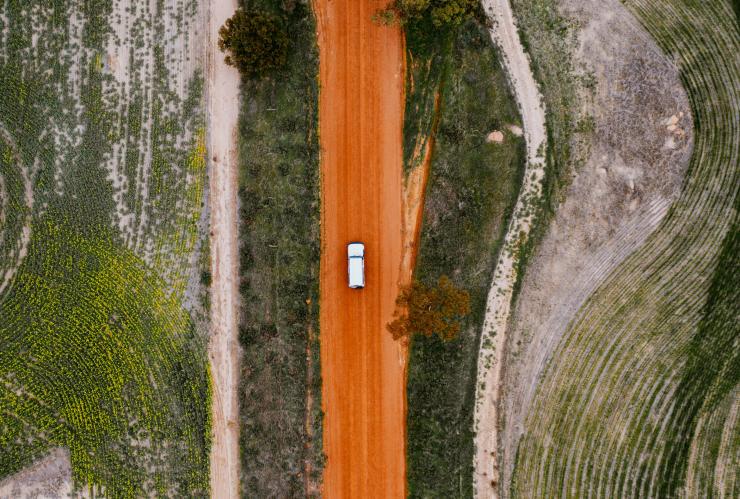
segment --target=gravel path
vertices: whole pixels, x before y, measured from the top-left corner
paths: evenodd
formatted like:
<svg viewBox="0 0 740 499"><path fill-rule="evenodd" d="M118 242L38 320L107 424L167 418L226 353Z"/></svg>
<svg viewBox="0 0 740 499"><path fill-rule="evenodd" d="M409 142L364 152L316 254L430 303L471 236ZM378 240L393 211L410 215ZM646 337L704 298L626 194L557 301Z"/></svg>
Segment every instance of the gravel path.
<svg viewBox="0 0 740 499"><path fill-rule="evenodd" d="M517 277L516 266L533 221L533 205L541 195L545 164L544 153L546 146L545 113L541 95L532 73L528 58L519 39L509 0L483 0L483 7L495 24L490 32L494 42L499 48L522 116L527 152L527 161L523 184L505 238L503 250L499 256L489 293L478 358L474 424L475 437L474 480L475 496L483 498L498 498L499 470L497 440L498 405L500 390L501 368L501 355L505 341L506 325L509 317L514 287Z"/></svg>
<svg viewBox="0 0 740 499"><path fill-rule="evenodd" d="M212 293L211 298L211 336L209 348L213 386L213 437L211 453L211 498L237 498L239 494L239 416L237 390L238 386L238 298L237 153L236 135L239 109L239 76L236 70L226 65L217 45L218 29L237 8L237 0L210 0L209 37L207 66L208 82L207 86L210 171Z"/></svg>

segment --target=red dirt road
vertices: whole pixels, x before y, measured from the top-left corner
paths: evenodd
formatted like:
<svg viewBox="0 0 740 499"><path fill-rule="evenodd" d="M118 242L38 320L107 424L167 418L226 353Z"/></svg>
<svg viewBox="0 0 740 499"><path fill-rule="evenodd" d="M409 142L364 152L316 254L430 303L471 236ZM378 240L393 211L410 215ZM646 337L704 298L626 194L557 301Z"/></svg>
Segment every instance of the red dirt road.
<svg viewBox="0 0 740 499"><path fill-rule="evenodd" d="M386 4L388 0L315 0L320 48L320 128L322 187L322 232L320 325L324 421L324 450L327 456L322 495L327 498L403 498L405 494L405 350L386 332L385 325L391 319L397 294L402 251L402 130L404 103L404 47L400 29L376 26L371 20L373 13ZM360 240L366 245L366 289L352 290L347 287L346 243Z"/></svg>

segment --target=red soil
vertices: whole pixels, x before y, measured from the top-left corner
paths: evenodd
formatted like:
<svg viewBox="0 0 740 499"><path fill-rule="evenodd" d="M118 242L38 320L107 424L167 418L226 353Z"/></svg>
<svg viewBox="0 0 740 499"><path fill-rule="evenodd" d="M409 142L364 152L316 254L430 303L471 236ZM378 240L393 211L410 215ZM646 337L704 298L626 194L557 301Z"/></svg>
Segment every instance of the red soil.
<svg viewBox="0 0 740 499"><path fill-rule="evenodd" d="M386 4L388 0L315 0L320 50L320 128L322 188L322 233L320 326L324 421L324 450L327 456L323 485L324 498L399 497L405 497L405 348L392 339L385 326L391 320L401 276L403 208L402 203L402 133L404 102L404 43L400 28L378 26L372 22L372 14ZM346 243L360 240L366 245L366 289L352 290L347 287Z"/></svg>

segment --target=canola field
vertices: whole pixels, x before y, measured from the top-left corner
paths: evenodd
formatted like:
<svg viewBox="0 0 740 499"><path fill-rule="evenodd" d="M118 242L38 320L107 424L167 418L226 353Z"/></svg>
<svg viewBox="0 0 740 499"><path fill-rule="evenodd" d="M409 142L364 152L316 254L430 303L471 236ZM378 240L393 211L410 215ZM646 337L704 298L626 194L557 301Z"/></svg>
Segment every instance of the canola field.
<svg viewBox="0 0 740 499"><path fill-rule="evenodd" d="M738 192L740 181L740 32L730 1L697 2L686 0L627 0L625 4L677 65L691 104L696 134L693 154L681 196L646 243L615 270L574 317L538 388L534 404L527 418L515 465L512 496L520 497L739 497L740 483L737 478L740 428L737 415L740 404L740 338L738 248Z"/></svg>
<svg viewBox="0 0 740 499"><path fill-rule="evenodd" d="M201 278L207 253L203 224L207 183L200 28L204 13L196 0L127 1L121 0L8 0L0 3L0 449L0 479L13 474L56 447L69 448L75 487L113 497L168 496L199 497L208 495L208 460L210 441L210 385L206 353L206 290Z"/></svg>

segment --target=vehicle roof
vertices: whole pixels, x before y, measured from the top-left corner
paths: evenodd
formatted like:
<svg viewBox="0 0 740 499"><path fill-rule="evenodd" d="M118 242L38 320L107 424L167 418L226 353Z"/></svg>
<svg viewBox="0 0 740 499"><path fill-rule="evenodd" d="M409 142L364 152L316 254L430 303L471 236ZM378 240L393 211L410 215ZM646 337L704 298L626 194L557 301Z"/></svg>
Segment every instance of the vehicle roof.
<svg viewBox="0 0 740 499"><path fill-rule="evenodd" d="M364 286L363 260L357 257L349 259L349 282L350 286Z"/></svg>
<svg viewBox="0 0 740 499"><path fill-rule="evenodd" d="M360 242L352 242L347 245L348 255L350 257L364 257L364 244Z"/></svg>

